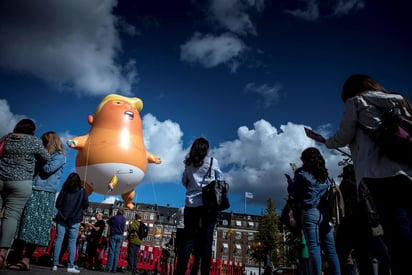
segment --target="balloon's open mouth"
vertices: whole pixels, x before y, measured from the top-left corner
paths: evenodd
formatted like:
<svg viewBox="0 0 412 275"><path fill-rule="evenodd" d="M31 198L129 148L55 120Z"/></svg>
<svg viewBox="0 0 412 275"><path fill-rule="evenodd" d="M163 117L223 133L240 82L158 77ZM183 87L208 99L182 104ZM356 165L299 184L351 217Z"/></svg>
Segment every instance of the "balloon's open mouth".
<svg viewBox="0 0 412 275"><path fill-rule="evenodd" d="M128 111L127 110L124 114L126 118L127 118L131 120L133 120L134 116L133 112Z"/></svg>

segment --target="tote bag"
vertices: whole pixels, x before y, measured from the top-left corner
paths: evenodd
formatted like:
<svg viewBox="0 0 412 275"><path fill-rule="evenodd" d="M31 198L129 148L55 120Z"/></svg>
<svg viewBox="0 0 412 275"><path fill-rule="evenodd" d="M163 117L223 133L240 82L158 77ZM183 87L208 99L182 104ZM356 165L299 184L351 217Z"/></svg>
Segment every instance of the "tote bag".
<svg viewBox="0 0 412 275"><path fill-rule="evenodd" d="M227 209L230 207L229 198L228 200L229 185L226 181L214 179L207 185L202 188L202 195L203 205L207 208L211 210L222 211ZM213 158L211 158L210 166L207 174L205 175L211 179L211 170L213 162Z"/></svg>

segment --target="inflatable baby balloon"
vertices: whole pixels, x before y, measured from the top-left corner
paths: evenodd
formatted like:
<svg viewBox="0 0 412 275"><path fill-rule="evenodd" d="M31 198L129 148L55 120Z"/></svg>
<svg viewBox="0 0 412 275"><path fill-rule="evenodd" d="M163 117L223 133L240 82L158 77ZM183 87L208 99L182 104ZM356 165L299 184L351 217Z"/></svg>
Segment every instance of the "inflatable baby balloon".
<svg viewBox="0 0 412 275"><path fill-rule="evenodd" d="M161 164L160 158L152 154L145 149L142 131L142 123L139 113L143 107L143 102L138 98L130 98L114 94L110 94L105 97L97 107L93 116L89 114L88 121L91 126L88 134L71 139L67 141L68 146L78 151L76 159L76 171L80 176L89 195L94 191L101 194L111 194L116 195L121 194L126 206L131 209L133 208L134 190L144 177L146 171L147 163Z"/></svg>

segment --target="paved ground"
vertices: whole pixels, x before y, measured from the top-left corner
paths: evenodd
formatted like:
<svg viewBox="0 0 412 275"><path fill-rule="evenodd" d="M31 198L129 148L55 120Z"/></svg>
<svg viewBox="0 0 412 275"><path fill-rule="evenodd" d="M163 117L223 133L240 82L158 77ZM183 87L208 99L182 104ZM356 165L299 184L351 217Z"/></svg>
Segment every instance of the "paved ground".
<svg viewBox="0 0 412 275"><path fill-rule="evenodd" d="M73 273L68 273L66 272L67 268L59 268L57 272L53 272L50 267L40 266L31 264L29 272L25 271L26 272L20 271L14 271L6 269L0 270L0 275L11 274L39 274L37 275L44 274L52 274L50 275L57 274L71 274ZM85 275L87 274L92 275L96 275L101 274L99 275L111 274L115 274L113 273L109 273L101 271L94 271L80 268L78 269L82 272L79 273ZM117 272L118 275L125 274L125 275L128 273Z"/></svg>

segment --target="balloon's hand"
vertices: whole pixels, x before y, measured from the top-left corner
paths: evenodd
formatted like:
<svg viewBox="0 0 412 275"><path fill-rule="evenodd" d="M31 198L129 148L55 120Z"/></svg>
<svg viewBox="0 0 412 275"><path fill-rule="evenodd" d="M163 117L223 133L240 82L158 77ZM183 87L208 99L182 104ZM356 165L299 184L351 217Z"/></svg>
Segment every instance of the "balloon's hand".
<svg viewBox="0 0 412 275"><path fill-rule="evenodd" d="M67 143L68 146L72 148L73 148L77 145L76 144L73 140L68 140Z"/></svg>
<svg viewBox="0 0 412 275"><path fill-rule="evenodd" d="M147 156L147 159L149 163L160 164L162 163L161 159L153 154L149 152L146 152Z"/></svg>

